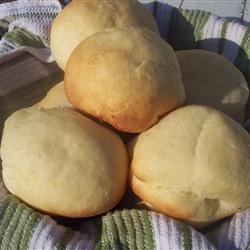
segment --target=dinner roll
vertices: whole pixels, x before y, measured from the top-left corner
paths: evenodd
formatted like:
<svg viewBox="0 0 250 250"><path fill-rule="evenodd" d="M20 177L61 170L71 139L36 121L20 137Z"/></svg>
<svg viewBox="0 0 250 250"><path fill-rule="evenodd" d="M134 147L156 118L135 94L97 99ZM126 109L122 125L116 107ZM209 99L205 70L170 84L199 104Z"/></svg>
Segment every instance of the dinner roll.
<svg viewBox="0 0 250 250"><path fill-rule="evenodd" d="M51 88L43 99L34 105L34 106L38 108L42 108L46 109L58 107L71 107L71 104L65 94L64 87L64 82L62 81Z"/></svg>
<svg viewBox="0 0 250 250"><path fill-rule="evenodd" d="M245 117L245 107L248 99L249 93L247 82L243 75L229 60L222 56L212 52L196 49L198 50L190 50L178 51L176 52L180 65L182 73L183 81L186 93L186 104L195 104L211 106L225 113L239 122L243 122Z"/></svg>
<svg viewBox="0 0 250 250"><path fill-rule="evenodd" d="M68 59L75 47L84 39L93 34L106 28L115 27L145 27L157 33L159 32L155 21L149 10L136 0L114 0L110 1L104 0L83 0L85 1L76 0L73 1L64 8L54 20L51 30L51 46L52 52L59 66L64 70Z"/></svg>
<svg viewBox="0 0 250 250"><path fill-rule="evenodd" d="M250 204L250 187L249 183L250 175L250 135L236 122L223 113L210 107L190 105L176 110L163 118L154 126L131 142L130 149L132 159L131 168L131 185L133 190L138 196L158 210L171 216L182 219L194 226L200 227L232 214L241 209L246 209Z"/></svg>
<svg viewBox="0 0 250 250"><path fill-rule="evenodd" d="M114 207L122 197L125 191L127 179L127 153L124 145L118 136L71 109L69 108L47 109L49 110L31 108L27 108L14 113L6 120L1 145L1 153L3 169L3 179L8 190L15 195L30 205L49 214L60 215L68 217L88 217L103 213Z"/></svg>
<svg viewBox="0 0 250 250"><path fill-rule="evenodd" d="M159 117L177 107L184 101L185 97L184 88L181 79L181 75L175 53L171 47L162 39L154 33L146 29L137 30L132 28L128 29L121 29L113 28L97 33L81 42L74 51L69 60L66 68L64 81L66 94L74 107L82 111L84 111L109 123L119 130L126 132L140 132L145 130L158 121Z"/></svg>

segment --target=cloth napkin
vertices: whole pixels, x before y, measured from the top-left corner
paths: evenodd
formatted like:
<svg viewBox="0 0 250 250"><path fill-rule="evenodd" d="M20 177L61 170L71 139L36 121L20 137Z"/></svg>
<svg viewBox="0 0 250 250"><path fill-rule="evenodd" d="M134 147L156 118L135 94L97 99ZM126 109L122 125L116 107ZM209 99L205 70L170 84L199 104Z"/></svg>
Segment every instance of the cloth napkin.
<svg viewBox="0 0 250 250"><path fill-rule="evenodd" d="M53 218L38 212L26 205L21 201L8 193L0 175L0 249L32 249L36 250L65 249L158 249L166 250L191 249L250 249L250 208L242 211L200 232L186 225L179 221L162 214L143 210L134 209L114 210L102 216L98 216L94 218L73 220L60 218ZM20 0L0 5L0 30L2 37L0 44L0 131L6 117L19 108L30 106L42 97L50 87L63 79L63 72L59 69L54 61L49 48L49 33L52 20L63 7L57 0ZM142 1L149 9L155 17L160 29L161 36L169 42L176 50L183 49L202 48L222 54L234 63L244 74L249 81L250 77L249 68L250 46L250 28L235 21L230 21L203 11L195 10L179 10L163 2Z"/></svg>
<svg viewBox="0 0 250 250"><path fill-rule="evenodd" d="M41 56L45 56L45 61L52 61L53 59L49 57L47 59L48 54L51 55L50 50L45 48L49 48L49 37L51 22L62 8L60 2L56 0L19 0L0 5L0 27L2 31L3 35L0 41L0 56L6 55L14 49L21 48L30 52L31 53L35 53L37 57ZM4 30L9 31L4 34ZM37 48L35 51L34 48ZM39 48L43 48L40 50Z"/></svg>

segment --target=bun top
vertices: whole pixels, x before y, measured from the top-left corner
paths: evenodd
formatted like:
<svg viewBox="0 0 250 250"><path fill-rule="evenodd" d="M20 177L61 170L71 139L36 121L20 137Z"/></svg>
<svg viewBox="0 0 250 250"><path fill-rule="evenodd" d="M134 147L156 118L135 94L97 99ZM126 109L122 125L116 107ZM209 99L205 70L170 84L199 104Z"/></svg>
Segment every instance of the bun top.
<svg viewBox="0 0 250 250"><path fill-rule="evenodd" d="M117 135L80 114L70 108L59 108L43 110L39 110L34 108L28 108L17 111L6 120L1 145L1 152L3 171L3 179L5 184L9 191L32 206L47 213L71 217L88 217L106 212L112 208L117 204L124 194L127 181L127 154L125 146Z"/></svg>
<svg viewBox="0 0 250 250"><path fill-rule="evenodd" d="M73 52L68 62L65 73L65 88L66 94L74 107L82 111L84 111L109 123L119 130L126 132L140 132L145 130L158 121L159 117L178 106L184 101L185 97L184 88L181 79L181 75L177 59L174 51L167 43L156 34L147 29L121 28L123 29L113 28L104 30L95 34L81 42Z"/></svg>
<svg viewBox="0 0 250 250"><path fill-rule="evenodd" d="M68 59L74 48L84 39L93 34L106 28L117 27L132 27L141 28L146 27L151 30L158 33L158 29L155 20L149 11L141 3L136 0L114 0L110 1L104 0L84 0L82 1L73 1L63 9L55 19L52 25L51 34L51 46L52 52L59 66L64 70Z"/></svg>
<svg viewBox="0 0 250 250"><path fill-rule="evenodd" d="M250 175L250 136L239 124L224 114L212 108L203 106L186 106L172 112L160 120L159 123L137 137L130 145L130 152L132 156L132 178L131 185L135 193L158 210L177 218L183 219L192 224L198 226L205 225L224 217L231 215L240 209L244 209L250 205L250 187L249 183Z"/></svg>
<svg viewBox="0 0 250 250"><path fill-rule="evenodd" d="M249 91L247 82L243 75L229 60L222 56L212 52L204 50L186 50L182 51L177 51L176 54L179 61L182 74L182 78L186 94L186 104L193 104L211 106L225 113L236 120L242 122L244 121L245 111L245 106L248 100Z"/></svg>

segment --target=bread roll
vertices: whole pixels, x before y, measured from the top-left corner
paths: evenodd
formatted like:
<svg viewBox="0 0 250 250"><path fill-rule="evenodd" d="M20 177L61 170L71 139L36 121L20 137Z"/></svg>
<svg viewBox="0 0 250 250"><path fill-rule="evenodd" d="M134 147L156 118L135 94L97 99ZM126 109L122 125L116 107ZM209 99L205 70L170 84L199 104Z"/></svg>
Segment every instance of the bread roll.
<svg viewBox="0 0 250 250"><path fill-rule="evenodd" d="M224 114L210 107L190 105L176 110L160 120L159 123L137 137L130 145L130 150L132 159L131 168L131 185L133 190L138 196L158 210L163 212L171 216L181 219L194 226L200 227L206 225L250 206L250 187L249 183L250 175L250 137L246 131L236 122Z"/></svg>
<svg viewBox="0 0 250 250"><path fill-rule="evenodd" d="M118 136L71 109L65 108L42 110L38 110L34 108L27 108L14 113L6 120L1 145L1 152L3 172L3 179L8 190L15 195L30 205L38 209L51 214L69 217L88 217L103 213L114 207L122 197L125 191L127 180L127 153L124 145Z"/></svg>
<svg viewBox="0 0 250 250"><path fill-rule="evenodd" d="M52 52L59 66L64 70L68 59L75 47L84 39L93 34L106 28L117 27L134 27L139 28L146 27L154 32L158 33L158 29L155 20L149 11L141 3L136 0L114 0L110 1L104 0L87 0L79 1L73 1L64 8L55 19L52 25L51 32L51 46Z"/></svg>
<svg viewBox="0 0 250 250"><path fill-rule="evenodd" d="M245 115L245 107L248 99L249 93L247 82L242 73L227 59L222 56L215 53L203 50L185 50L176 52L180 65L182 73L183 81L186 93L186 104L195 104L211 106L225 113L239 122L243 122Z"/></svg>
<svg viewBox="0 0 250 250"><path fill-rule="evenodd" d="M34 106L38 108L42 108L46 109L58 107L70 107L72 106L67 97L65 94L64 87L64 82L62 81L51 88L43 99L34 105Z"/></svg>
<svg viewBox="0 0 250 250"><path fill-rule="evenodd" d="M113 28L97 33L81 42L74 51L69 60L66 68L64 81L66 94L74 107L82 111L86 112L107 122L116 128L122 131L135 133L144 131L158 121L159 117L177 107L184 101L185 97L184 88L181 79L181 75L175 53L171 47L156 34L146 29L137 30L132 28L128 29L121 29Z"/></svg>

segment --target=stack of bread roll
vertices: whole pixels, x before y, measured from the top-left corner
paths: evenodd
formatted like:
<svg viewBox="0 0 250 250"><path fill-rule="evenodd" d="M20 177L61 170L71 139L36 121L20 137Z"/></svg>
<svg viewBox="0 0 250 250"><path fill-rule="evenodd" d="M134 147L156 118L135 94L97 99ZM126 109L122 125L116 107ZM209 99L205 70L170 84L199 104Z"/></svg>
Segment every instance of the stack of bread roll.
<svg viewBox="0 0 250 250"><path fill-rule="evenodd" d="M64 81L55 85L41 101L32 107L17 111L6 120L1 145L1 154L3 169L3 179L9 191L33 207L48 214L70 217L88 217L104 213L114 208L124 196L126 189L130 188L148 208L182 220L197 227L206 225L246 208L250 205L250 137L241 125L244 120L245 108L249 94L247 82L241 72L226 59L219 55L204 50L174 51L169 44L160 37L155 21L147 9L136 0L92 1L72 1L54 20L51 31L51 49L57 63L65 72ZM133 138L126 146L120 136L125 133Z"/></svg>

